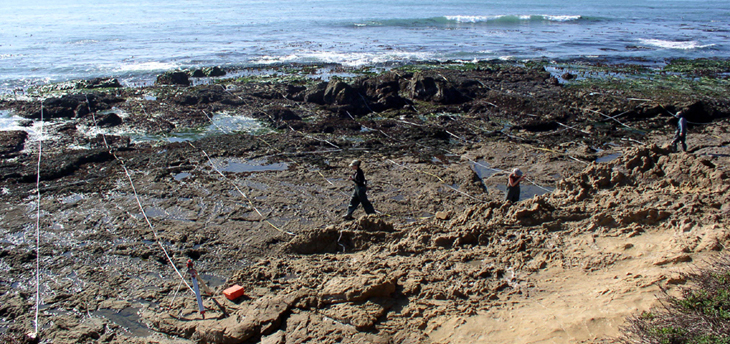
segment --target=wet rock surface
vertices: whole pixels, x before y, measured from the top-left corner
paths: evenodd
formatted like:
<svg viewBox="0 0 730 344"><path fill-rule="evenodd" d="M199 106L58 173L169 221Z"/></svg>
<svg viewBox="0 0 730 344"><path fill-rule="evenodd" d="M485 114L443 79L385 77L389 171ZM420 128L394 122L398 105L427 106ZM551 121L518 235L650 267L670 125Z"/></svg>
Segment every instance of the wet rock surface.
<svg viewBox="0 0 730 344"><path fill-rule="evenodd" d="M474 342L462 335L485 327L482 316L518 321L521 302L548 299L540 295L562 280L566 286L582 285L565 276L582 275L583 283L594 283L599 274L645 258L653 269L682 266L723 250L728 241L730 141L727 100L680 96L656 99L647 95L592 92L560 85L546 71L506 67L468 71L443 69L414 72L395 71L348 80L309 83L235 82L190 87L168 86L83 92L43 100L46 133L37 190L38 141L22 131L1 133L0 172L1 205L0 264L7 272L0 284L0 314L5 338L20 338L32 329L34 302L36 192L40 189L41 338L50 342L381 343ZM255 119L278 131L255 135L225 130L195 141L173 140L177 131L209 126L216 113ZM342 221L352 190L350 160L361 159L369 185L368 195L379 214L365 216L358 208L356 221ZM692 122L713 124L690 128L690 153L671 153L668 144L675 126L669 113L689 107ZM672 279L665 272L647 272L615 277L631 286L615 291L624 297L646 293ZM205 298L205 318L198 313L195 298L177 273L191 281L183 266L191 260L214 294ZM507 172L516 166L526 172L521 203L503 202ZM40 119L40 101L4 100L0 106L28 119ZM593 342L615 333L615 326L581 336L571 333L574 342ZM235 284L245 287L246 295L234 302L221 296L222 289ZM125 132L159 136L161 140L132 142ZM663 235L672 238L650 247L642 239ZM509 342L510 334L494 332L493 342ZM542 339L560 335L546 331Z"/></svg>

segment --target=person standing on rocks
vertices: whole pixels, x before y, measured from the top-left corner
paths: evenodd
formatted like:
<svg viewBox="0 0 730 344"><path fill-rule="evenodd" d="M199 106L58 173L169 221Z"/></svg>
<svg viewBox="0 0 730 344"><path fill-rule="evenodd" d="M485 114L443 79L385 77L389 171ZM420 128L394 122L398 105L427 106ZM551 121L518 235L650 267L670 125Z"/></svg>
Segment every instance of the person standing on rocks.
<svg viewBox="0 0 730 344"><path fill-rule="evenodd" d="M520 169L516 167L509 176L508 179L506 196L505 200L512 202L518 202L520 195L520 182L524 177Z"/></svg>
<svg viewBox="0 0 730 344"><path fill-rule="evenodd" d="M686 139L687 127L687 119L686 121L684 110L681 111L676 114L677 119L678 117L678 122L677 127L674 138L672 142L672 147L673 151L677 152L677 143L681 142L684 153L687 151Z"/></svg>
<svg viewBox="0 0 730 344"><path fill-rule="evenodd" d="M361 168L360 169L361 161L357 160L353 160L349 166L353 170L356 172L348 178L355 183L355 188L348 207L347 213L343 218L346 220L353 220L352 214L361 203L366 214L373 214L375 211L366 194L367 188L367 181Z"/></svg>

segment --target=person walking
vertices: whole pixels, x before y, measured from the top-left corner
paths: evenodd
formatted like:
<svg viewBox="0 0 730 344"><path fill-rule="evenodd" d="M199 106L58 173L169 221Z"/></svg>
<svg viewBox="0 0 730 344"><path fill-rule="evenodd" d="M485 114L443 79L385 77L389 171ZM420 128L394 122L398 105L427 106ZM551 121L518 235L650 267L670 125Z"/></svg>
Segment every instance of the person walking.
<svg viewBox="0 0 730 344"><path fill-rule="evenodd" d="M520 195L520 187L519 183L524 177L520 169L516 167L509 176L508 179L506 196L505 200L512 202L518 202Z"/></svg>
<svg viewBox="0 0 730 344"><path fill-rule="evenodd" d="M677 127L674 138L672 142L672 147L673 151L677 152L677 144L681 142L684 153L687 151L686 139L687 129L687 119L686 121L684 110L681 111L676 114L677 119L678 117L678 122Z"/></svg>
<svg viewBox="0 0 730 344"><path fill-rule="evenodd" d="M355 188L348 207L347 213L343 218L346 220L353 220L352 214L361 203L366 214L373 214L375 211L366 194L367 188L367 181L365 178L364 173L360 167L361 161L357 160L353 160L349 166L353 170L356 172L348 178L355 183Z"/></svg>

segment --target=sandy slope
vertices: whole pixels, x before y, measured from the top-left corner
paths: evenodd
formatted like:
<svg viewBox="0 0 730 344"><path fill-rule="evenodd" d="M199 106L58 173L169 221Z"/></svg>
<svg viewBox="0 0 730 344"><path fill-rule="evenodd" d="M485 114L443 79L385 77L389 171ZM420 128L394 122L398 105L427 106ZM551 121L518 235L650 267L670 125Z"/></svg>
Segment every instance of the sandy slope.
<svg viewBox="0 0 730 344"><path fill-rule="evenodd" d="M485 311L475 316L440 319L444 323L428 336L436 343L593 343L611 336L618 336L620 327L628 315L647 310L657 303L657 297L661 296L659 286L671 289L682 282L677 272L693 267L695 263L684 262L655 265L672 253L680 255L672 239L678 235L661 229L630 238L593 238L592 234L585 234L575 238L565 249L578 251L586 257L600 253L622 254L624 260L617 262L609 267L594 271L577 268L565 269L555 264L531 276L535 287L529 294L511 301L508 305ZM709 259L717 253L702 253L692 255L693 262Z"/></svg>

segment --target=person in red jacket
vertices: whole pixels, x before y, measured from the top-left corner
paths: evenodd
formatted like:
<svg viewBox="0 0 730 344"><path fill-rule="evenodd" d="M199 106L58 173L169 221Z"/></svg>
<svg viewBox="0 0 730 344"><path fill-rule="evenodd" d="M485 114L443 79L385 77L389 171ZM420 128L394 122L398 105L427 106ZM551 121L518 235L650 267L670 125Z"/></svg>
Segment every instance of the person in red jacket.
<svg viewBox="0 0 730 344"><path fill-rule="evenodd" d="M505 199L506 201L515 202L519 202L520 192L520 187L519 183L524 177L520 169L516 167L509 176L508 178L506 198Z"/></svg>

